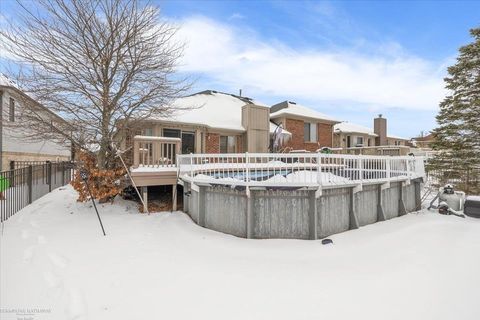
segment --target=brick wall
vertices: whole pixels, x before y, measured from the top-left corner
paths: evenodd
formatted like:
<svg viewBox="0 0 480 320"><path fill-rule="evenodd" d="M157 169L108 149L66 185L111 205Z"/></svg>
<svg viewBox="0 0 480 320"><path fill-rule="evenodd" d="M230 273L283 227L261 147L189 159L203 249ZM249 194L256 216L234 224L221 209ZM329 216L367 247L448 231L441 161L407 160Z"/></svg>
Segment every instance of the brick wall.
<svg viewBox="0 0 480 320"><path fill-rule="evenodd" d="M333 125L329 124L317 123L317 142L304 142L304 121L300 120L292 119L286 119L285 129L292 133L292 138L288 141L287 146L299 151L304 149L313 152L322 147L332 147L332 143Z"/></svg>
<svg viewBox="0 0 480 320"><path fill-rule="evenodd" d="M244 135L238 135L236 139L237 148L236 152L238 153L242 153L245 152L244 145Z"/></svg>
<svg viewBox="0 0 480 320"><path fill-rule="evenodd" d="M208 153L220 153L220 135L215 133L207 133L206 135L206 139L205 152Z"/></svg>
<svg viewBox="0 0 480 320"><path fill-rule="evenodd" d="M302 120L290 119L286 119L285 124L285 129L291 133L292 135L291 139L287 142L287 147L291 147L293 149L303 149L305 148L304 137L304 123Z"/></svg>
<svg viewBox="0 0 480 320"><path fill-rule="evenodd" d="M332 147L332 145L333 125L329 124L318 123L317 125L317 129L318 141L320 145L320 147Z"/></svg>

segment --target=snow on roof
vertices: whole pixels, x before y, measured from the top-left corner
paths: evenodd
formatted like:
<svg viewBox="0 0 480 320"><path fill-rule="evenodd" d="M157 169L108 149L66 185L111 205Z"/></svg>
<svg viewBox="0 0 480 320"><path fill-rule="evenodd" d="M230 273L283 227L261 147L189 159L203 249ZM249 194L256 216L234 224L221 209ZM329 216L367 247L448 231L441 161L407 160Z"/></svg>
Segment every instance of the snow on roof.
<svg viewBox="0 0 480 320"><path fill-rule="evenodd" d="M270 122L269 129L270 134L274 134L276 129L277 129L278 125L272 122ZM292 134L284 128L282 126L282 134L286 135L291 136Z"/></svg>
<svg viewBox="0 0 480 320"><path fill-rule="evenodd" d="M366 127L359 125L347 122L342 122L335 125L334 126L334 131L336 132L349 133L357 133L366 134L374 136L377 136L371 128Z"/></svg>
<svg viewBox="0 0 480 320"><path fill-rule="evenodd" d="M411 139L402 137L398 136L392 135L387 135L387 138L400 140L404 140L408 141Z"/></svg>
<svg viewBox="0 0 480 320"><path fill-rule="evenodd" d="M339 122L339 121L329 116L307 107L298 104L290 101L286 101L287 106L277 111L270 114L270 118L274 118L285 115L291 115L311 118L323 120Z"/></svg>
<svg viewBox="0 0 480 320"><path fill-rule="evenodd" d="M6 86L17 87L14 81L12 80L4 74L2 73L0 73L0 86Z"/></svg>
<svg viewBox="0 0 480 320"><path fill-rule="evenodd" d="M266 106L249 98L237 96L230 94L213 91L203 91L192 95L180 98L173 102L172 107L177 107L183 109L192 108L187 110L181 110L175 113L170 117L166 118L158 117L154 120L176 121L185 123L205 125L214 128L243 131L246 129L242 126L242 107L247 104L253 104L261 106Z"/></svg>

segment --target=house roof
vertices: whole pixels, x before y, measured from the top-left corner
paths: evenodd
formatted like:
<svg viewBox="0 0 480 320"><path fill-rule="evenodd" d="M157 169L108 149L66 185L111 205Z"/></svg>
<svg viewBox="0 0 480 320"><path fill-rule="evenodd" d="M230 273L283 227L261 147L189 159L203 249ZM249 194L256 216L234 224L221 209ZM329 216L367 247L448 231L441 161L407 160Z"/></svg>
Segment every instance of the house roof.
<svg viewBox="0 0 480 320"><path fill-rule="evenodd" d="M327 121L330 122L339 122L339 121L329 116L307 107L301 105L291 101L285 101L274 106L274 107L278 106L280 108L270 114L270 118L275 118L288 115L301 117L304 118L309 118Z"/></svg>
<svg viewBox="0 0 480 320"><path fill-rule="evenodd" d="M8 77L2 73L0 73L0 86L11 87L17 87L14 81L12 80Z"/></svg>
<svg viewBox="0 0 480 320"><path fill-rule="evenodd" d="M276 124L275 123L270 121L269 130L270 134L274 134L276 129L280 126ZM293 135L282 126L282 135L289 136Z"/></svg>
<svg viewBox="0 0 480 320"><path fill-rule="evenodd" d="M431 141L435 139L435 137L434 133L429 133L428 135L416 137L414 138L411 138L416 141Z"/></svg>
<svg viewBox="0 0 480 320"><path fill-rule="evenodd" d="M168 117L157 117L153 120L158 120L173 121L191 124L204 125L212 128L241 131L246 131L242 124L242 106L249 104L254 104L258 106L267 106L246 97L242 97L231 94L224 93L211 90L207 90L177 99L172 103L172 107L176 107L180 110Z"/></svg>
<svg viewBox="0 0 480 320"><path fill-rule="evenodd" d="M342 122L335 125L334 126L334 132L349 133L356 133L365 134L373 136L378 136L378 135L374 133L374 131L370 128L355 124L347 122Z"/></svg>
<svg viewBox="0 0 480 320"><path fill-rule="evenodd" d="M398 136L392 135L387 135L387 140L388 138L392 139L401 140L409 141L411 139Z"/></svg>

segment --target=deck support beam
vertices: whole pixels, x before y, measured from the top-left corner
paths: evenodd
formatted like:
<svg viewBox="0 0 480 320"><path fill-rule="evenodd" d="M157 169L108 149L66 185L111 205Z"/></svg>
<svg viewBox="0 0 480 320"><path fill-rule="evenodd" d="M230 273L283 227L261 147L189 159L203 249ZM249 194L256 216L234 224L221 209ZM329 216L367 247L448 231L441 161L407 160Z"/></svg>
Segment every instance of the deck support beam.
<svg viewBox="0 0 480 320"><path fill-rule="evenodd" d="M143 209L143 213L148 212L148 186L143 186L144 187L141 187L142 191L143 205L144 203Z"/></svg>
<svg viewBox="0 0 480 320"><path fill-rule="evenodd" d="M175 211L177 210L177 184L172 184L172 210Z"/></svg>

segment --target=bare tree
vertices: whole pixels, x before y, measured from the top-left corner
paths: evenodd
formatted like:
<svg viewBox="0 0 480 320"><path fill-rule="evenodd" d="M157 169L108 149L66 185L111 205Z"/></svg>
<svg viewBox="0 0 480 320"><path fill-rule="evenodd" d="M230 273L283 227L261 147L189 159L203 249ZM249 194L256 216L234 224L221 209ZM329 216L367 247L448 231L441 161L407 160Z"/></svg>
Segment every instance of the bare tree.
<svg viewBox="0 0 480 320"><path fill-rule="evenodd" d="M169 103L189 89L187 82L175 75L177 63L182 54L183 45L174 39L176 28L167 22L160 19L158 7L142 4L135 0L39 0L35 2L19 2L21 12L15 23L11 22L6 30L0 31L6 49L17 58L22 66L21 81L24 91L47 108L67 121L52 125L52 121L36 108L28 108L22 113L23 121L29 121L34 131L32 138L54 138L60 140L72 140L77 146L86 147L89 143L98 146L97 158L99 169L111 168L114 163L112 154L116 131L127 123L130 128L144 119L157 116L167 117L174 111Z"/></svg>

